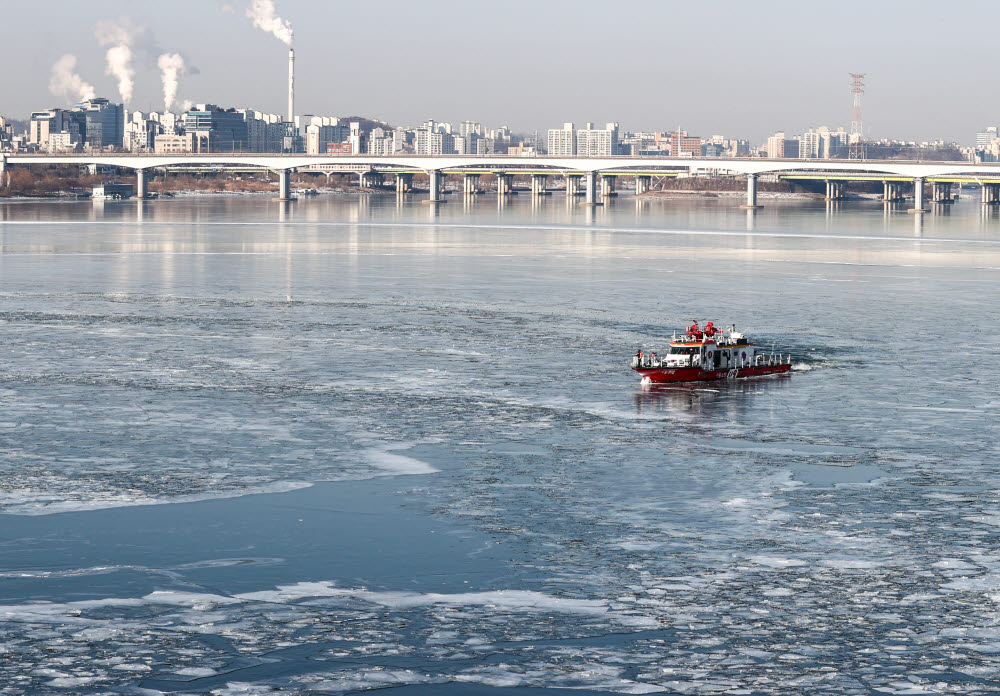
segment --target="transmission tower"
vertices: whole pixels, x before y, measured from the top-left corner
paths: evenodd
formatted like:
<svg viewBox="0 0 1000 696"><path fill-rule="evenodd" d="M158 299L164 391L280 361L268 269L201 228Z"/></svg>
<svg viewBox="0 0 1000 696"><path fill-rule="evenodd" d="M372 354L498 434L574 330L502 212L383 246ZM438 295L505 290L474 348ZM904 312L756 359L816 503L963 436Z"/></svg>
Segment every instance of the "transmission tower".
<svg viewBox="0 0 1000 696"><path fill-rule="evenodd" d="M865 159L865 148L863 132L861 96L864 92L864 80L866 73L850 73L852 80L853 108L851 132L849 139L849 159Z"/></svg>

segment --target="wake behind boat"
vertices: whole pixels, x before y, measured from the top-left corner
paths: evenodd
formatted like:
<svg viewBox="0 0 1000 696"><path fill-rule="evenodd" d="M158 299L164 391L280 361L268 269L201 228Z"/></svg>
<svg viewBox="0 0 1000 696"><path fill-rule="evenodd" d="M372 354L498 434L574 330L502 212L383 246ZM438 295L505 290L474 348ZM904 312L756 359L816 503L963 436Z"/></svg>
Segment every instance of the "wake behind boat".
<svg viewBox="0 0 1000 696"><path fill-rule="evenodd" d="M695 323L679 338L675 332L666 355L660 357L654 352L647 355L640 349L631 361L631 367L640 374L643 383L662 383L744 378L786 373L791 370L791 356L760 350L742 333L737 331L734 324L726 331L719 330L709 321L703 330Z"/></svg>

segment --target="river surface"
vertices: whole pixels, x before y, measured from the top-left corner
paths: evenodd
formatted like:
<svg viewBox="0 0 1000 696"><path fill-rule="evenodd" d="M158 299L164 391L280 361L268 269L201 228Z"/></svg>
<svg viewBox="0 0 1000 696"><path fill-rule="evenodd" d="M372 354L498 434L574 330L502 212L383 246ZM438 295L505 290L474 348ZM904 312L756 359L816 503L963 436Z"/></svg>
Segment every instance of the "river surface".
<svg viewBox="0 0 1000 696"><path fill-rule="evenodd" d="M319 196L284 205L264 197L195 197L119 203L9 201L0 209L0 694L344 694L379 688L394 695L593 693L747 694L990 694L1000 688L1000 220L973 193L921 218L876 202L762 201L764 210L747 214L736 199L643 200L625 194L596 209L521 194L501 205L492 195L434 206L389 195ZM663 351L672 332L694 318L737 327L795 360L790 376L645 389L624 363L638 349Z"/></svg>

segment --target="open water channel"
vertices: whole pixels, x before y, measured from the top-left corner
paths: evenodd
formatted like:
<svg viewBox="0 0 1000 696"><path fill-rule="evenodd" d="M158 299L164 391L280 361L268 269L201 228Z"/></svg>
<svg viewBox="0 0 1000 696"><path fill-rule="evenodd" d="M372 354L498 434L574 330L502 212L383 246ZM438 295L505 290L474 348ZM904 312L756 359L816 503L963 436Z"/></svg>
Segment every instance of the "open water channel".
<svg viewBox="0 0 1000 696"><path fill-rule="evenodd" d="M118 203L11 201L0 211L0 694L344 694L379 688L386 694L538 695L568 686L589 693L754 694L985 694L1000 691L1000 218L969 198L920 220L875 202L774 201L749 218L735 199L637 201L626 194L596 209L521 194L502 206L491 196L434 207L389 196L319 196L284 205L261 197L197 197ZM624 362L638 349L663 350L671 332L695 319L735 324L763 344L794 355L795 371L777 378L644 389Z"/></svg>

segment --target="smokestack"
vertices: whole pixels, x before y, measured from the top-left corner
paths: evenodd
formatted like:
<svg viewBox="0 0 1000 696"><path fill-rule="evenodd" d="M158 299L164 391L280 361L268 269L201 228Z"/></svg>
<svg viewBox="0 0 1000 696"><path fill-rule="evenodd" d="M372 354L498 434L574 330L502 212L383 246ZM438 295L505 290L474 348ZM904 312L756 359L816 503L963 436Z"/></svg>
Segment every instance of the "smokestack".
<svg viewBox="0 0 1000 696"><path fill-rule="evenodd" d="M288 85L288 122L294 122L294 50L290 47L289 52Z"/></svg>

